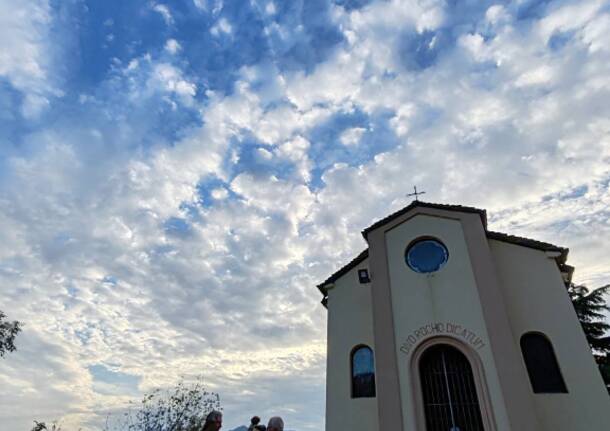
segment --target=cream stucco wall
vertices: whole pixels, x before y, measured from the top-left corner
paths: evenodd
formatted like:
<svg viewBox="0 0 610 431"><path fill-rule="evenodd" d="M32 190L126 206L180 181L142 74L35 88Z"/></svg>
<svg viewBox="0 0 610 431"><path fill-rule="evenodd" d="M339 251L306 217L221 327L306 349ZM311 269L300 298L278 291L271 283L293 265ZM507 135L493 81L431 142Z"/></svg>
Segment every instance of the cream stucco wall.
<svg viewBox="0 0 610 431"><path fill-rule="evenodd" d="M328 292L328 334L326 430L378 431L380 421L393 431L411 431L424 430L418 403L417 373L413 369L413 360L421 350L417 348L437 336L460 344L483 379L479 400L485 411L491 412L488 430L517 431L610 430L610 402L564 287L556 262L542 251L486 238L479 216L417 208L369 235L369 257L337 280ZM569 394L533 394L519 347L520 336L527 331L543 332L552 340ZM376 354L377 398L350 399L350 351L359 344L369 345ZM434 237L443 242L449 251L449 261L439 272L427 275L415 273L404 262L405 249L412 241L422 237ZM363 285L358 282L357 271L360 267L369 269L373 283Z"/></svg>
<svg viewBox="0 0 610 431"><path fill-rule="evenodd" d="M545 431L566 430L610 430L610 401L566 291L555 261L543 251L527 248L490 239L490 245L496 264L516 344L519 345L520 336L529 331L541 332L546 335L552 343L568 390L568 394L533 394L532 398L540 421Z"/></svg>
<svg viewBox="0 0 610 431"><path fill-rule="evenodd" d="M493 412L493 418L498 430L510 430L493 357L489 347L489 339L470 259L461 224L458 220L421 215L417 215L386 233L386 241L394 320L394 325L398 351L398 365L405 430L418 430L416 422L417 415L413 389L414 384L411 372L411 356L419 344L431 336L444 335L456 338L476 351L482 363ZM449 261L439 272L428 275L414 272L405 263L404 259L406 247L414 240L424 236L435 237L445 244L449 252ZM465 329L475 334L474 343L478 337L481 342L475 345L459 335ZM427 335L426 324L443 324L439 331L430 331ZM460 326L459 334L452 334L449 325Z"/></svg>
<svg viewBox="0 0 610 431"><path fill-rule="evenodd" d="M328 293L328 339L326 405L326 431L346 430L353 431L378 431L377 398L351 398L351 378L350 355L353 348L358 345L365 344L375 350L373 335L373 328L370 284L360 284L357 277L357 268L369 268L366 260L339 279Z"/></svg>

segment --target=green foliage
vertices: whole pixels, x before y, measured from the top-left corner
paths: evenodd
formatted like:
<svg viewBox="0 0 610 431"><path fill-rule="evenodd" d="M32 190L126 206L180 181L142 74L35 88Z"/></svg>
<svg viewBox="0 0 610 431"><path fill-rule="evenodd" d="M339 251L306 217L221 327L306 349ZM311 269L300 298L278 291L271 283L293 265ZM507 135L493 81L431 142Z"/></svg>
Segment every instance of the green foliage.
<svg viewBox="0 0 610 431"><path fill-rule="evenodd" d="M604 320L606 316L604 313L610 311L610 308L606 302L605 296L610 291L610 284L591 291L584 285L576 285L572 283L568 287L568 291L577 315L585 333L588 342L595 353L604 355L610 352L610 336L605 335L610 329L610 325Z"/></svg>
<svg viewBox="0 0 610 431"><path fill-rule="evenodd" d="M220 410L219 395L206 391L200 377L196 382L187 384L183 381L179 382L173 389L167 391L155 390L145 395L140 403L132 405L128 412L119 419L114 421L109 420L103 431L119 430L124 431L200 431L203 427L207 414L213 410Z"/></svg>
<svg viewBox="0 0 610 431"><path fill-rule="evenodd" d="M609 394L610 392L610 355L606 354L608 355L602 356L597 356L596 359L601 373L605 383L608 389Z"/></svg>
<svg viewBox="0 0 610 431"><path fill-rule="evenodd" d="M35 422L35 426L33 427L31 431L61 431L61 427L55 423L53 423L50 427L50 428L47 426L45 422L41 422L33 421Z"/></svg>
<svg viewBox="0 0 610 431"><path fill-rule="evenodd" d="M578 318L580 322L588 342L593 352L595 359L599 366L600 372L609 392L610 392L610 337L608 333L610 326L605 320L606 316L604 313L610 311L610 308L607 303L605 297L610 290L610 284L591 291L585 286L570 283L567 288Z"/></svg>
<svg viewBox="0 0 610 431"><path fill-rule="evenodd" d="M21 323L17 321L10 322L6 320L6 315L0 310L0 357L4 357L6 352L12 352L16 350L14 342L17 335L21 330Z"/></svg>
<svg viewBox="0 0 610 431"><path fill-rule="evenodd" d="M146 394L139 403L132 403L128 411L120 417L115 418L109 417L102 431L202 431L207 414L213 410L221 410L219 396L215 393L206 391L200 377L193 383L187 383L181 381L173 388L165 391L158 389ZM31 431L62 431L61 427L55 423L49 426L42 422L34 421L35 425Z"/></svg>

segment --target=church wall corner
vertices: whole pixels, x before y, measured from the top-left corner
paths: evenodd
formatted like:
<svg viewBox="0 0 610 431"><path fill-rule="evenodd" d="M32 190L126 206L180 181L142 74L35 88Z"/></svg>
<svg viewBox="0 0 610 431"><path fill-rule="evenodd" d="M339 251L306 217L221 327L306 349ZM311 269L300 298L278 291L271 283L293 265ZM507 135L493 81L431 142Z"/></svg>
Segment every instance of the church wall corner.
<svg viewBox="0 0 610 431"><path fill-rule="evenodd" d="M326 427L328 431L340 429L349 429L355 431L377 431L377 406L375 398L351 399L351 374L350 353L356 345L368 345L376 354L372 326L372 320L370 284L359 284L357 274L357 268L368 268L368 261L364 260L358 267L351 270L336 281L333 289L329 291L327 335L327 371L326 394Z"/></svg>

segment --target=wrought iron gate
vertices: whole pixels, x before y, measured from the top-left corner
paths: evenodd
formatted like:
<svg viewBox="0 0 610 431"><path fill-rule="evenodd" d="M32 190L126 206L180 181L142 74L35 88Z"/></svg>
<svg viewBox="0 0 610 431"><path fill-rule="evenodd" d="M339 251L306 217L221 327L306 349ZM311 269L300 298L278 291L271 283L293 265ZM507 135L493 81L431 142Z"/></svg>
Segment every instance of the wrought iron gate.
<svg viewBox="0 0 610 431"><path fill-rule="evenodd" d="M427 431L484 431L483 423L475 384L471 366L467 358L456 348L446 344L438 344L430 347L422 354L419 364L420 375Z"/></svg>

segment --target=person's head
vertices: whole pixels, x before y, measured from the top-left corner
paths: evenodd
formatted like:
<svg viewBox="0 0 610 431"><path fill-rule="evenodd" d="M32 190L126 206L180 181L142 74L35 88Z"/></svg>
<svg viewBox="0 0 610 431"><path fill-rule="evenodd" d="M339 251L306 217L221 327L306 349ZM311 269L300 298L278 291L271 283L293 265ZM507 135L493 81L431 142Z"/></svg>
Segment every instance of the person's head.
<svg viewBox="0 0 610 431"><path fill-rule="evenodd" d="M256 425L258 425L260 422L260 417L256 416L253 416L251 419L251 424Z"/></svg>
<svg viewBox="0 0 610 431"><path fill-rule="evenodd" d="M217 431L221 429L222 423L222 413L214 410L207 415L203 429L203 431Z"/></svg>
<svg viewBox="0 0 610 431"><path fill-rule="evenodd" d="M281 417L275 416L277 417L274 417L270 418L267 427L267 431L283 431L284 427L284 423Z"/></svg>

